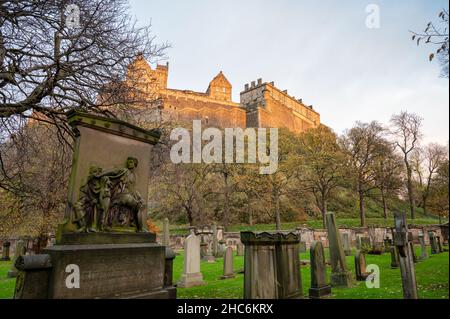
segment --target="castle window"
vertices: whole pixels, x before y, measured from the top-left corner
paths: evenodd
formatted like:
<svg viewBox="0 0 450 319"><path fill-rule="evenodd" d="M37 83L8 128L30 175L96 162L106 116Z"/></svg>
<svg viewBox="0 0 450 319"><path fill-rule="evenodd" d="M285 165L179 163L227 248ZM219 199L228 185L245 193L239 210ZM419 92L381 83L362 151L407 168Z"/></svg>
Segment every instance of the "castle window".
<svg viewBox="0 0 450 319"><path fill-rule="evenodd" d="M226 88L223 88L223 92L226 92Z"/></svg>

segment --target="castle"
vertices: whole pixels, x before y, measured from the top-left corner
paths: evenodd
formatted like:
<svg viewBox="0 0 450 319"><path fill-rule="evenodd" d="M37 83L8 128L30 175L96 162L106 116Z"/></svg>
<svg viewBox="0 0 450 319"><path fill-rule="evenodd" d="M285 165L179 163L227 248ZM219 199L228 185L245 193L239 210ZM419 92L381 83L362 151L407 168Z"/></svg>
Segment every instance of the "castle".
<svg viewBox="0 0 450 319"><path fill-rule="evenodd" d="M205 92L196 92L189 90L172 89L167 87L169 65L157 65L154 70L141 55L129 66L127 79L136 78L139 84L143 86L148 94L154 94L157 102L157 115L163 120L184 121L201 120L203 124L220 128L251 127L284 127L293 132L302 132L310 128L314 128L320 126L320 114L314 110L312 106L306 106L301 100L288 95L287 91L282 91L276 87L273 82L264 82L260 79L245 85L244 89L240 94L240 103L232 102L232 86L222 72L213 78Z"/></svg>

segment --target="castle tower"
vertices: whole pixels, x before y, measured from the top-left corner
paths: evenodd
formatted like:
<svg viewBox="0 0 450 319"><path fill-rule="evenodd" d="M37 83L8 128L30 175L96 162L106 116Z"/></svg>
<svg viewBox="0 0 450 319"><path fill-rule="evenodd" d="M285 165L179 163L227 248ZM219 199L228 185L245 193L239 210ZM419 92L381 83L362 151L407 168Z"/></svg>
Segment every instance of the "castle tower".
<svg viewBox="0 0 450 319"><path fill-rule="evenodd" d="M214 99L223 101L227 101L231 102L232 98L232 86L230 83L223 74L221 70L218 75L211 81L206 92L207 95Z"/></svg>
<svg viewBox="0 0 450 319"><path fill-rule="evenodd" d="M158 92L167 89L167 83L169 66L168 62L166 65L157 65L156 69L152 70L151 66L145 59L142 54L139 54L133 62L129 65L127 75L127 80L131 82L135 85L142 86L144 90L150 93L155 91Z"/></svg>

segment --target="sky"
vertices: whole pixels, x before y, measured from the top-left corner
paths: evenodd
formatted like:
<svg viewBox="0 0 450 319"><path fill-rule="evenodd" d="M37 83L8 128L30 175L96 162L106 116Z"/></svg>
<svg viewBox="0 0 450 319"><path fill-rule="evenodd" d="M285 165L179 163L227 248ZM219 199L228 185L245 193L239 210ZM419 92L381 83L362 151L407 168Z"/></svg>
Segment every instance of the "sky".
<svg viewBox="0 0 450 319"><path fill-rule="evenodd" d="M170 63L168 87L178 89L187 89L204 92L212 78L222 70L233 86L233 100L239 103L239 95L245 84L260 78L268 82L274 81L277 87L313 106L321 115L321 122L332 128L339 134L352 127L356 121L369 122L373 120L388 124L392 114L405 110L419 114L423 119L424 143L433 142L447 144L449 139L449 80L439 77L440 68L437 62L428 62L428 56L433 50L428 46L418 46L411 39L411 30L422 31L429 21L436 21L441 8L448 8L448 2L439 0L398 0L394 1L336 0L171 0L130 0L131 13L141 25L150 23L157 42L169 42L172 46L167 51L167 59L160 63ZM371 12L365 12L369 4L376 4L379 9L379 28L367 28L366 21Z"/></svg>

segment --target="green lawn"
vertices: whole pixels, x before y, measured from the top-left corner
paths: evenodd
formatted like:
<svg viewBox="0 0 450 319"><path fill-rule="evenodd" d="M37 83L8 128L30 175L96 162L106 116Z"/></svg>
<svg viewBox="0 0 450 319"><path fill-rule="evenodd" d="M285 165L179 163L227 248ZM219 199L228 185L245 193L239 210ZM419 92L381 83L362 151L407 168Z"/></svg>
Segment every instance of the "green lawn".
<svg viewBox="0 0 450 319"><path fill-rule="evenodd" d="M364 282L354 282L354 287L347 289L332 289L333 294L330 298L343 299L381 299L402 298L402 290L400 274L400 269L390 269L390 254L385 254L380 256L372 255L366 255L367 264L377 264L380 269L380 289L367 289ZM208 283L204 286L189 288L178 288L178 298L243 298L243 274L237 274L235 278L224 280L219 279L222 273L223 259L218 259L216 263L210 263L202 262L201 267L204 279ZM437 299L449 299L449 256L446 252L438 255L433 255L429 258L415 265L420 298ZM5 278L11 262L0 262L0 298L12 298L15 280ZM183 251L174 260L174 281L176 282L181 275L183 266ZM307 295L310 283L310 266L302 266L302 280L304 293ZM243 257L234 257L234 270L243 269ZM350 256L346 260L354 276L354 258ZM309 259L309 253L301 253L301 260ZM417 254L420 255L420 249L416 246Z"/></svg>

